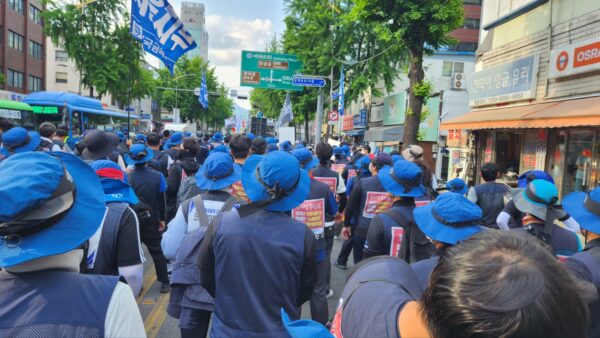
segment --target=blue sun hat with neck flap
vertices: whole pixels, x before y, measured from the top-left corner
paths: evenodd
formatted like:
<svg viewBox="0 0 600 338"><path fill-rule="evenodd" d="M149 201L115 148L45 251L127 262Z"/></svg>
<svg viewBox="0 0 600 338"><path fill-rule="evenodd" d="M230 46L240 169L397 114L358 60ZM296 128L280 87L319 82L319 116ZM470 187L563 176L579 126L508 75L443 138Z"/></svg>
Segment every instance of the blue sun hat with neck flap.
<svg viewBox="0 0 600 338"><path fill-rule="evenodd" d="M465 197L459 194L451 193L447 193L439 195L434 202L424 206L415 208L413 212L415 221L420 230L428 237L434 240L448 244L453 245L468 238L482 230L481 223L482 211L480 207L470 201Z"/></svg>
<svg viewBox="0 0 600 338"><path fill-rule="evenodd" d="M451 180L446 183L446 188L451 192L460 194L465 195L468 191L468 186L465 181L458 177Z"/></svg>
<svg viewBox="0 0 600 338"><path fill-rule="evenodd" d="M577 222L581 228L600 235L600 187L594 189L588 193L582 192L573 192L565 196L562 200L563 207Z"/></svg>
<svg viewBox="0 0 600 338"><path fill-rule="evenodd" d="M124 155L125 162L129 165L141 164L146 163L153 159L154 154L152 149L147 147L143 144L134 144L130 147L130 151Z"/></svg>
<svg viewBox="0 0 600 338"><path fill-rule="evenodd" d="M218 142L223 142L223 136L220 132L215 132L211 138L211 141Z"/></svg>
<svg viewBox="0 0 600 338"><path fill-rule="evenodd" d="M527 184L536 179L541 179L549 182L555 184L554 180L551 175L543 171L537 170L532 170L526 172L522 174L518 177L518 187L521 188L526 188Z"/></svg>
<svg viewBox="0 0 600 338"><path fill-rule="evenodd" d="M240 214L243 218L242 212L242 208L248 209L250 208L263 209L270 211L289 211L301 204L307 198L310 188L310 179L306 171L300 168L300 163L294 156L289 153L282 151L274 151L263 156L259 155L251 155L246 161L242 169L242 175L241 179L243 187L248 197L252 203L248 205L240 207Z"/></svg>
<svg viewBox="0 0 600 338"><path fill-rule="evenodd" d="M8 157L17 153L21 153L35 150L39 147L41 139L40 138L40 134L34 131L28 131L24 128L20 127L13 127L2 134L2 148L0 148L0 152L4 157Z"/></svg>
<svg viewBox="0 0 600 338"><path fill-rule="evenodd" d="M178 146L183 142L184 134L180 132L176 132L175 134L174 132L166 142L166 148L171 148L175 146Z"/></svg>
<svg viewBox="0 0 600 338"><path fill-rule="evenodd" d="M307 172L313 169L319 164L319 160L313 157L312 153L307 149L303 147L294 150L292 153L300 163L301 168L307 171Z"/></svg>
<svg viewBox="0 0 600 338"><path fill-rule="evenodd" d="M394 196L399 197L419 197L423 196L426 190L422 183L423 176L423 172L416 164L406 161L397 161L393 167L385 166L379 170L378 175L380 182L385 189Z"/></svg>
<svg viewBox="0 0 600 338"><path fill-rule="evenodd" d="M130 205L134 205L139 203L137 196L129 184L124 181L125 175L120 166L115 162L108 160L98 160L89 164L99 177L105 196L106 203L118 202L121 203L126 203Z"/></svg>
<svg viewBox="0 0 600 338"><path fill-rule="evenodd" d="M217 190L222 190L228 187L234 183L240 180L241 174L241 167L234 165L234 160L229 154L221 152L212 152L207 158L195 176L197 185L200 189L212 191Z"/></svg>
<svg viewBox="0 0 600 338"><path fill-rule="evenodd" d="M9 268L36 259L65 253L79 247L98 231L106 211L104 195L100 181L91 167L73 155L61 152L46 153L42 152L28 152L14 155L0 163L0 267Z"/></svg>
<svg viewBox="0 0 600 338"><path fill-rule="evenodd" d="M293 147L290 141L285 141L280 144L280 150L290 153L293 151Z"/></svg>

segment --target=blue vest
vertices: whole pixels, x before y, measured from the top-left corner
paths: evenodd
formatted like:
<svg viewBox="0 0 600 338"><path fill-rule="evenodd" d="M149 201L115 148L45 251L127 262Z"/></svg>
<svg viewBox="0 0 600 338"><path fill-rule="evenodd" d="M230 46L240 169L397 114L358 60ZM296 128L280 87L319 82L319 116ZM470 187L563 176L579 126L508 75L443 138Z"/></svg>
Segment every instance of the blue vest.
<svg viewBox="0 0 600 338"><path fill-rule="evenodd" d="M554 255L560 258L571 256L580 251L581 251L580 243L576 234L571 231L554 224L552 230L551 243L549 243L552 247ZM525 232L535 236L535 233L543 234L544 228L544 224L530 224L528 228L511 229L511 231Z"/></svg>
<svg viewBox="0 0 600 338"><path fill-rule="evenodd" d="M482 209L483 213L482 221L484 226L497 229L496 219L501 211L504 209L504 196L507 191L508 193L508 187L502 184L493 182L486 182L488 183L481 184L474 187L477 197L477 204Z"/></svg>
<svg viewBox="0 0 600 338"><path fill-rule="evenodd" d="M358 266L349 276L345 287L340 297L340 306L337 311L332 332L337 332L341 327L341 333L346 337L399 337L397 326L397 316L402 308L407 302L420 299L422 293L417 280L408 264L400 259L384 256L378 256L377 258L373 258Z"/></svg>
<svg viewBox="0 0 600 338"><path fill-rule="evenodd" d="M377 176L373 176L371 177L363 178L360 180L362 191L360 203L360 207L358 211L359 218L355 233L358 236L365 237L367 233L368 228L372 218L365 217L365 213L364 212L367 199L368 192L375 192L388 193L385 189L381 184Z"/></svg>
<svg viewBox="0 0 600 338"><path fill-rule="evenodd" d="M319 165L314 169L313 169L312 173L314 178L324 177L327 178L334 178L336 179L336 183L335 185L336 189L332 193L335 197L337 194L337 189L340 183L339 180L339 174L328 167ZM325 218L325 222L330 222L334 221L334 216L336 215L330 215L326 213ZM311 189L312 191L312 186Z"/></svg>
<svg viewBox="0 0 600 338"><path fill-rule="evenodd" d="M439 256L436 255L428 259L422 260L410 265L413 270L423 291L428 287L429 282L429 278L433 270L437 265L439 261Z"/></svg>
<svg viewBox="0 0 600 338"><path fill-rule="evenodd" d="M119 276L117 256L118 237L121 219L128 205L124 203L109 203L107 206L107 211L103 225L100 239L93 268L87 271L92 274Z"/></svg>
<svg viewBox="0 0 600 338"><path fill-rule="evenodd" d="M213 241L215 260L215 306L211 331L211 337L287 337L288 335L281 321L281 307L285 310L293 320L299 319L300 315L297 304L300 288L300 276L304 263L304 241L307 229L305 225L292 219L286 214L261 210L251 215L241 219L236 211L223 214L222 220L217 226Z"/></svg>
<svg viewBox="0 0 600 338"><path fill-rule="evenodd" d="M15 275L7 273L0 273L0 326L0 336L5 337L21 336L26 337L104 337L105 320L111 297L118 282L118 277L93 275L87 275L59 270L47 270L43 271Z"/></svg>
<svg viewBox="0 0 600 338"><path fill-rule="evenodd" d="M391 246L393 238L392 229L398 227L404 228L405 232L409 231L410 226L414 223L413 218L413 211L415 207L414 205L410 206L398 206L393 208L393 210L388 210L388 212L392 212L400 215L405 222L401 223L397 223L391 216L384 213L378 215L382 219L383 229L383 240L384 248L385 252L389 254L391 251ZM399 257L402 251L400 249L395 257ZM401 248L406 244L408 245L408 243L402 243ZM401 242L404 238L404 235L400 238Z"/></svg>

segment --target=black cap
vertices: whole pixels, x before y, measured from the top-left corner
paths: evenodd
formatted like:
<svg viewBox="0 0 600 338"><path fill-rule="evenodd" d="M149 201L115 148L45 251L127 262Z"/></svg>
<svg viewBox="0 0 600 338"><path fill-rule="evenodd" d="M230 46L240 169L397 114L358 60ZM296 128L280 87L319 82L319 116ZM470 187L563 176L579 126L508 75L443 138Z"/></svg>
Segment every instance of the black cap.
<svg viewBox="0 0 600 338"><path fill-rule="evenodd" d="M86 134L83 141L85 148L82 153L82 158L85 160L97 160L106 158L111 152L115 149L114 142L111 142L111 137L106 133L101 131L93 130Z"/></svg>

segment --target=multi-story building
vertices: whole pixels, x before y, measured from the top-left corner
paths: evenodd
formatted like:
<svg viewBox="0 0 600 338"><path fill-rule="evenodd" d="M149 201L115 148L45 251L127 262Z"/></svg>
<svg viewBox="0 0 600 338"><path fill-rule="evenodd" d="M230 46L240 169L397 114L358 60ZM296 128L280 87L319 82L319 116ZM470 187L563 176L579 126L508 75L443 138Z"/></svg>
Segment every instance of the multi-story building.
<svg viewBox="0 0 600 338"><path fill-rule="evenodd" d="M0 71L5 77L4 88L9 91L20 93L25 93L44 90L44 80L46 76L44 61L46 44L43 32L43 23L41 17L43 6L42 1L36 0L9 0L1 2L0 11L0 31L3 37L0 46Z"/></svg>
<svg viewBox="0 0 600 338"><path fill-rule="evenodd" d="M523 173L529 170L544 170L552 174L562 195L572 191L586 191L597 186L600 180L600 2L581 0L484 0L481 30L481 42L477 54L477 64L470 92L470 113L443 123L442 128L449 130L459 140L473 140L470 175L475 179L482 163L493 162L498 164L503 173ZM514 175L506 175L509 182Z"/></svg>
<svg viewBox="0 0 600 338"><path fill-rule="evenodd" d="M188 58L202 57L204 60L208 60L208 42L209 36L206 28L206 24L205 20L206 16L205 5L199 2L195 2L181 1L181 13L180 18L191 35L197 44L197 47L186 54Z"/></svg>

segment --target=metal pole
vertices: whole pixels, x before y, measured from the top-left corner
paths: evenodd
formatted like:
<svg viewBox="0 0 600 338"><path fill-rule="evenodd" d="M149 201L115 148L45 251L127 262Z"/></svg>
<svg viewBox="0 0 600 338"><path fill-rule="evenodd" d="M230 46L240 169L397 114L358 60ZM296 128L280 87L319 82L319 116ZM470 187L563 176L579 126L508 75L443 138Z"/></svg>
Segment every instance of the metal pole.
<svg viewBox="0 0 600 338"><path fill-rule="evenodd" d="M130 125L131 103L131 84L132 86L131 79L132 64L130 62L129 66L128 75L128 84L129 82L128 91L128 95L127 118L127 124L128 128L126 138L129 139L130 137L131 130Z"/></svg>
<svg viewBox="0 0 600 338"><path fill-rule="evenodd" d="M318 89L320 90L319 91L317 103L316 125L315 138L315 145L320 143L321 141L322 128L323 116L323 99L324 91L322 87Z"/></svg>

